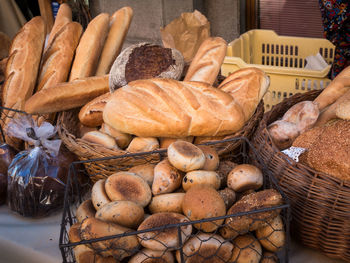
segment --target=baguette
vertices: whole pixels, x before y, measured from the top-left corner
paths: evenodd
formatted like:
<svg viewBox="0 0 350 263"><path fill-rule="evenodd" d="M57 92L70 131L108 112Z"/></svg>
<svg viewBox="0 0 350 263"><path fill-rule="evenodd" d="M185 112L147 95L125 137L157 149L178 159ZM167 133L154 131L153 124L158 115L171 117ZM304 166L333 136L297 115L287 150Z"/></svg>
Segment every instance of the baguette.
<svg viewBox="0 0 350 263"><path fill-rule="evenodd" d="M69 81L80 78L94 76L96 69L97 64L104 44L108 33L109 21L109 14L103 13L94 18L88 25L85 31L82 36L78 46L76 50L76 54L72 66Z"/></svg>
<svg viewBox="0 0 350 263"><path fill-rule="evenodd" d="M54 24L50 33L46 46L45 50L48 48L46 47L50 47L57 33L67 24L71 22L72 22L72 12L70 6L66 3L62 3L64 4L61 4L57 13Z"/></svg>
<svg viewBox="0 0 350 263"><path fill-rule="evenodd" d="M103 117L102 113L105 106L110 97L111 94L112 93L108 92L94 99L81 108L81 109L78 116L81 123L86 126L90 127L94 127L101 126L103 122Z"/></svg>
<svg viewBox="0 0 350 263"><path fill-rule="evenodd" d="M269 86L269 79L267 75L261 69L251 67L238 70L226 77L222 83L217 87L220 89L230 94L234 99L241 107L244 111L245 121L248 121L254 113L258 105L263 97L267 91Z"/></svg>
<svg viewBox="0 0 350 263"><path fill-rule="evenodd" d="M209 37L201 44L198 50L189 67L184 80L187 81L199 81L207 83L213 85L216 79L219 72L226 53L227 48L227 44L225 40L219 37Z"/></svg>
<svg viewBox="0 0 350 263"><path fill-rule="evenodd" d="M42 61L42 65L39 73L37 91L48 88L62 82L68 81L67 80L69 72L76 48L83 30L82 26L76 22L71 22L62 27L56 34L51 43L47 48L43 56Z"/></svg>
<svg viewBox="0 0 350 263"><path fill-rule="evenodd" d="M324 110L325 108L333 103L340 97L349 90L350 86L350 66L348 66L339 73L331 82L318 96L314 101L318 104L320 112Z"/></svg>
<svg viewBox="0 0 350 263"><path fill-rule="evenodd" d="M126 36L133 16L133 11L131 7L123 7L115 12L111 17L110 22L111 25L109 31L107 38L100 57L96 72L97 76L108 74L114 61L119 54L121 50Z"/></svg>
<svg viewBox="0 0 350 263"><path fill-rule="evenodd" d="M43 89L35 94L26 101L25 106L25 111L30 114L41 114L52 113L71 109L82 106L93 99L109 91L108 82L108 75L104 75L106 76L90 77L69 82L58 83L58 84L46 89Z"/></svg>
<svg viewBox="0 0 350 263"><path fill-rule="evenodd" d="M241 108L230 95L205 83L197 82L183 82L170 79L155 79L133 81L113 93L103 112L103 118L105 123L122 132L136 135L142 137L176 137L199 136L210 136L231 134L241 129L244 124L244 116Z"/></svg>

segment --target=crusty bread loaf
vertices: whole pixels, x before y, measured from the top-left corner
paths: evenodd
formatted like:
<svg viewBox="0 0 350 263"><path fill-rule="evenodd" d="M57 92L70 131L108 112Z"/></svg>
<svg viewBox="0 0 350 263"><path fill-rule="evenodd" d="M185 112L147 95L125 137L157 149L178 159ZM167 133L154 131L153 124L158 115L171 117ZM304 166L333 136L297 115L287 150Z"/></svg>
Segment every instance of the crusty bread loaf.
<svg viewBox="0 0 350 263"><path fill-rule="evenodd" d="M318 104L320 112L321 111L325 109L325 108L333 103L346 92L349 90L350 86L350 66L348 66L339 73L331 82L318 96L314 101L314 102Z"/></svg>
<svg viewBox="0 0 350 263"><path fill-rule="evenodd" d="M223 38L219 37L210 37L203 41L196 53L196 54L191 63L184 79L186 81L199 81L204 82L208 84L213 85L216 79L221 67L223 61L226 54L227 44Z"/></svg>
<svg viewBox="0 0 350 263"><path fill-rule="evenodd" d="M109 27L109 14L105 13L101 13L92 20L91 20L83 34L76 50L76 54L72 65L71 72L69 77L69 81L76 79L92 76L94 76L99 58L107 36Z"/></svg>
<svg viewBox="0 0 350 263"><path fill-rule="evenodd" d="M154 44L144 42L132 45L123 50L114 62L109 74L110 74L110 78L109 83L111 92L114 92L116 89L121 87L132 81L141 79L160 78L180 79L184 66L184 62L182 54L178 50L164 47Z"/></svg>
<svg viewBox="0 0 350 263"><path fill-rule="evenodd" d="M244 124L244 114L241 108L229 94L204 83L198 82L182 82L170 79L150 79L148 80L139 80L131 82L126 86L115 91L112 95L110 100L105 107L103 114L104 122L120 131L142 137L175 137L198 136L210 136L231 134L241 129Z"/></svg>
<svg viewBox="0 0 350 263"><path fill-rule="evenodd" d="M37 79L38 71L43 49L45 36L45 29L44 20L40 17L34 17L22 27L20 31L17 33L12 42L9 54L9 58L6 69L5 76L6 80L4 85L2 97L3 106L19 110L23 110L25 101L32 95L35 85Z"/></svg>
<svg viewBox="0 0 350 263"><path fill-rule="evenodd" d="M269 86L269 77L260 69L253 67L248 68L240 69L231 74L227 77L224 80L218 87L220 89L230 94L241 107L243 110L245 118L245 121L248 121L254 113L258 105L263 97L267 91Z"/></svg>
<svg viewBox="0 0 350 263"><path fill-rule="evenodd" d="M94 99L83 106L80 111L78 116L81 123L86 126L90 127L94 127L101 126L103 122L103 117L102 113L105 106L110 97L111 94L112 93L108 92Z"/></svg>
<svg viewBox="0 0 350 263"><path fill-rule="evenodd" d="M50 45L46 49L43 55L42 59L42 63L39 74L38 79L37 91L51 87L61 82L67 81L69 74L72 61L73 60L76 48L83 30L82 26L76 22L70 22L63 26L60 30L56 32L55 36L52 40Z"/></svg>
<svg viewBox="0 0 350 263"><path fill-rule="evenodd" d="M59 8L52 28L47 41L46 46L47 47L51 46L51 44L55 37L58 32L67 24L71 22L72 22L72 11L68 3L62 3ZM47 49L46 47L45 50Z"/></svg>
<svg viewBox="0 0 350 263"><path fill-rule="evenodd" d="M57 112L71 109L82 106L97 97L108 92L108 75L104 75L106 76L90 77L76 80L69 82L65 82L59 83L47 89L43 89L35 94L27 100L24 107L26 112L32 114L41 114Z"/></svg>
<svg viewBox="0 0 350 263"><path fill-rule="evenodd" d="M108 74L112 65L116 58L119 54L121 50L131 22L133 15L133 11L131 7L123 7L115 12L110 19L110 26L109 30L99 61L96 72L97 76L101 75Z"/></svg>

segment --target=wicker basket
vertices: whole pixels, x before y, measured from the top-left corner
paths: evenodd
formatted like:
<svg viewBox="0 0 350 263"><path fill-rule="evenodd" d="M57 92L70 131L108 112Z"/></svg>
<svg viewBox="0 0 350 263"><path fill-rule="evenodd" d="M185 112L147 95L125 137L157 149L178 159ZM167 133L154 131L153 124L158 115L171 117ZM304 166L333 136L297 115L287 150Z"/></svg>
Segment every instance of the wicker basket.
<svg viewBox="0 0 350 263"><path fill-rule="evenodd" d="M110 150L98 144L93 143L77 138L79 121L77 109L60 113L58 117L58 132L63 142L70 151L76 154L81 161L99 158L106 158L102 165L96 166L92 164L86 167L93 181L107 177L119 170L127 170L130 166L132 161L135 166L135 158L112 159L109 157L124 155L128 152L121 150ZM234 134L226 136L223 140L239 137L245 137L249 139L251 138L264 114L264 105L262 101L258 106L255 113L242 129ZM243 142L242 140L237 141L231 141L214 145L220 156L224 156L231 152L237 151ZM145 159L139 159L139 164L145 163ZM152 158L160 158L157 156L152 154ZM130 154L131 158L136 155Z"/></svg>
<svg viewBox="0 0 350 263"><path fill-rule="evenodd" d="M268 125L279 118L292 106L300 101L309 100L313 100L321 91L311 91L303 94L297 94L287 99L273 107L271 111L267 112L261 122L252 140L253 144L270 170L276 177L282 189L289 198L291 203L293 222L292 226L295 228L292 232L301 242L307 246L318 250L330 257L350 261L350 181L343 181L333 176L318 172L305 165L296 162L279 151L272 141L267 130Z"/></svg>

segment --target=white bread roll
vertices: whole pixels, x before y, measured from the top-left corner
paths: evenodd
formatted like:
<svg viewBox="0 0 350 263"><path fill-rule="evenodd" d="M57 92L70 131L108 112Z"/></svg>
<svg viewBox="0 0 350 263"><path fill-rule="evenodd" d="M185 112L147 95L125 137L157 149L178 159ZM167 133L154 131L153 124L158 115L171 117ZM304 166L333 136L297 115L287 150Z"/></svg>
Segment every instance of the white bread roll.
<svg viewBox="0 0 350 263"><path fill-rule="evenodd" d="M158 195L153 197L150 204L149 205L149 209L152 214L157 213L163 212L167 212L182 213L182 205L185 194L186 193L170 193L168 194L164 194Z"/></svg>
<svg viewBox="0 0 350 263"><path fill-rule="evenodd" d="M152 186L154 178L154 172L155 164L148 163L146 164L138 165L131 168L128 171L136 174L145 180L150 187Z"/></svg>
<svg viewBox="0 0 350 263"><path fill-rule="evenodd" d="M133 250L138 248L139 244L137 237L134 234L129 236L125 236L123 237L110 239L103 241L89 243L89 247L90 246L98 253L105 257L112 256L117 260L121 260L131 255ZM132 229L121 226L113 223L109 223L99 220L95 218L87 218L82 222L80 230L80 236L82 240L88 240L112 235L116 235L125 233L133 231Z"/></svg>
<svg viewBox="0 0 350 263"><path fill-rule="evenodd" d="M76 211L76 217L78 221L78 222L82 222L85 218L94 217L95 217L96 211L93 204L91 199L87 199L89 200L86 200L80 204Z"/></svg>
<svg viewBox="0 0 350 263"><path fill-rule="evenodd" d="M79 44L76 50L76 54L73 62L69 78L69 81L82 78L93 76L95 75L97 64L108 33L109 27L109 13L101 13L94 18L90 21L82 36Z"/></svg>
<svg viewBox="0 0 350 263"><path fill-rule="evenodd" d="M190 188L186 193L183 202L183 212L191 221L196 220L207 219L207 218L223 216L226 214L226 207L224 201L218 192L213 188L209 186L203 185L197 185ZM223 219L214 221L194 224L194 227L204 232L212 232L219 228L219 226L223 223Z"/></svg>
<svg viewBox="0 0 350 263"><path fill-rule="evenodd" d="M71 22L72 22L72 11L68 3L62 3L59 8L55 18L54 24L49 35L49 37L47 41L45 50L50 46L54 39L57 33L58 32L67 24Z"/></svg>
<svg viewBox="0 0 350 263"><path fill-rule="evenodd" d="M152 250L147 248L145 248L133 256L131 258L128 262L129 263L141 263L139 262L146 263L153 263L157 262L166 263L173 263L174 261L174 257L172 253L168 251L167 252L163 251Z"/></svg>
<svg viewBox="0 0 350 263"><path fill-rule="evenodd" d="M184 66L184 62L182 54L177 50L173 48L167 48L154 44L144 42L132 45L124 49L115 60L110 71L109 86L112 93L117 89L128 84L130 82L141 79L160 78L180 79Z"/></svg>
<svg viewBox="0 0 350 263"><path fill-rule="evenodd" d="M102 132L109 135L115 139L117 144L121 149L125 149L130 143L132 139L132 136L129 134L123 133L119 131L114 129L108 125L104 123L102 123L100 130Z"/></svg>
<svg viewBox="0 0 350 263"><path fill-rule="evenodd" d="M241 165L237 165L234 169L232 169L228 175L227 182L227 186L232 189L236 192L241 192L252 189L257 190L262 187L263 183L263 175L260 169L257 167L253 165L249 164L239 164Z"/></svg>
<svg viewBox="0 0 350 263"><path fill-rule="evenodd" d="M82 139L87 141L93 143L99 144L109 149L113 149L118 150L119 148L114 138L108 135L98 131L91 131L86 133L85 133Z"/></svg>
<svg viewBox="0 0 350 263"><path fill-rule="evenodd" d="M259 241L263 247L269 251L274 252L276 252L280 250L284 247L286 239L286 235L284 229L284 225L282 219L280 215L278 215L278 216L269 221L267 225L259 228L255 231L256 236Z"/></svg>
<svg viewBox="0 0 350 263"><path fill-rule="evenodd" d="M105 185L105 189L108 196L112 201L124 200L127 201L132 201L141 206L142 207L146 207L149 203L151 201L152 195L151 189L144 179L137 175L133 173L127 172L119 172L109 176L106 180Z"/></svg>
<svg viewBox="0 0 350 263"><path fill-rule="evenodd" d="M137 235L141 245L147 248L162 251L170 251L174 250L178 247L179 241L178 230L176 226L172 228L165 228L161 231L153 231L141 233ZM168 225L181 223L190 221L186 216L176 213L157 213L152 215L143 221L137 230L139 231L163 226L165 227ZM179 227L181 228L181 234L182 242L184 242L188 239L191 234L192 230L192 225L190 224Z"/></svg>
<svg viewBox="0 0 350 263"><path fill-rule="evenodd" d="M165 159L161 161L154 167L154 177L152 185L152 191L153 195L157 195L161 194L170 193L172 192L181 186L182 179L183 177L181 173L174 167L172 166L168 160L169 159Z"/></svg>
<svg viewBox="0 0 350 263"><path fill-rule="evenodd" d="M177 138L162 137L158 138L158 139L160 143L160 148L164 148L167 149L170 144L176 141L180 141L179 140L183 141L187 141L191 143L193 142L194 136L187 136L189 137Z"/></svg>
<svg viewBox="0 0 350 263"><path fill-rule="evenodd" d="M188 240L183 247L184 259L186 263L209 262L214 263L225 262L229 262L232 254L233 249L233 245L229 242L218 235L214 234L199 233ZM176 258L178 262L181 262L180 250L176 250Z"/></svg>
<svg viewBox="0 0 350 263"><path fill-rule="evenodd" d="M193 144L188 142L182 141L177 141L168 146L167 153L169 161L173 166L182 171L186 172L195 170L200 169L204 166L205 162L205 156L202 150Z"/></svg>
<svg viewBox="0 0 350 263"><path fill-rule="evenodd" d="M114 61L119 54L121 50L126 36L133 17L133 12L132 8L127 6L120 9L115 12L110 18L110 25L108 34L100 56L96 72L96 76L108 74Z"/></svg>
<svg viewBox="0 0 350 263"><path fill-rule="evenodd" d="M185 191L187 191L192 187L196 185L204 185L211 186L216 190L220 189L221 181L218 175L215 171L196 170L194 171L188 172L184 177L182 181L182 186Z"/></svg>
<svg viewBox="0 0 350 263"><path fill-rule="evenodd" d="M210 37L203 41L196 53L196 54L191 63L184 79L186 81L197 81L204 82L208 84L213 85L217 77L226 54L227 47L227 43L223 38L219 37Z"/></svg>
<svg viewBox="0 0 350 263"><path fill-rule="evenodd" d="M138 152L146 152L153 151L157 149L159 149L159 143L157 139L153 137L134 137L131 141L126 149L127 152L135 153Z"/></svg>
<svg viewBox="0 0 350 263"><path fill-rule="evenodd" d="M205 156L205 162L203 168L202 166L202 170L213 171L217 170L219 166L219 162L220 162L218 154L215 148L205 145L198 145L198 146L203 152Z"/></svg>
<svg viewBox="0 0 350 263"><path fill-rule="evenodd" d="M269 78L261 69L253 67L249 67L238 70L234 72L224 79L224 81L217 88L230 94L234 99L237 104L243 109L245 123L249 120L254 113L258 105L267 91L270 83Z"/></svg>
<svg viewBox="0 0 350 263"><path fill-rule="evenodd" d="M93 99L107 92L108 90L108 75L105 76L91 77L79 79L69 82L65 82L59 83L47 89L43 89L32 96L26 101L24 109L28 114L42 114L58 112L80 107L84 105Z"/></svg>
<svg viewBox="0 0 350 263"><path fill-rule="evenodd" d="M234 246L232 256L230 262L244 263L245 262L255 263L259 263L262 256L262 249L260 244L253 235L247 234L248 235L243 235L238 237L232 241Z"/></svg>
<svg viewBox="0 0 350 263"><path fill-rule="evenodd" d="M142 137L176 137L199 136L215 136L231 134L239 130L243 127L245 122L243 109L230 94L204 83L198 82L192 82L178 81L171 79L155 79L145 79L129 82L127 86L120 88L113 93L111 98L105 107L103 114L104 122L120 131Z"/></svg>
<svg viewBox="0 0 350 263"><path fill-rule="evenodd" d="M108 92L104 94L100 96L99 96L86 104L81 108L78 117L79 117L79 121L84 125L90 127L94 127L101 126L103 122L103 110L106 104L109 99L111 94Z"/></svg>
<svg viewBox="0 0 350 263"><path fill-rule="evenodd" d="M106 193L105 188L105 183L106 179L101 179L94 183L94 184L91 191L91 199L94 206L97 211L103 207L103 206L112 201L111 200Z"/></svg>
<svg viewBox="0 0 350 263"><path fill-rule="evenodd" d="M100 209L96 213L95 217L103 221L108 222L114 223L119 225L134 229L136 229L143 220L144 218L144 208L139 205L131 201L114 201L105 205Z"/></svg>

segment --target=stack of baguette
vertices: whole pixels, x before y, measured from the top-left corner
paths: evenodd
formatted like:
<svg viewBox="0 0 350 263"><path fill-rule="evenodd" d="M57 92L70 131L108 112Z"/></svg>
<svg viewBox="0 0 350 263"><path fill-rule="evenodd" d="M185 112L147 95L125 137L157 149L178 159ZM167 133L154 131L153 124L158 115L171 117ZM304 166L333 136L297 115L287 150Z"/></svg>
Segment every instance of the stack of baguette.
<svg viewBox="0 0 350 263"><path fill-rule="evenodd" d="M350 168L348 160L350 159L349 150L350 144L349 140L350 110L350 67L347 67L339 74L331 82L313 101L303 101L293 106L286 112L282 118L269 125L268 129L271 137L277 147L281 150L285 149L291 146L305 148L307 151L300 156L300 161L318 171L333 175L341 179L349 180Z"/></svg>
<svg viewBox="0 0 350 263"><path fill-rule="evenodd" d="M207 146L196 146L188 142L178 141L169 145L166 158L158 162L135 166L126 171L121 171L98 181L92 187L91 198L80 205L76 212L77 223L70 228L70 238L72 242L84 240L132 231L140 231L163 226L245 212L263 208L272 207L282 204L282 196L273 189L261 190L263 183L263 175L260 169L250 164L236 164L230 161L221 161L214 148ZM267 212L230 218L198 224L184 224L181 228L183 246L186 262L198 262L199 258L198 251L207 257L207 262L216 262L215 257L220 257L223 262L239 262L243 260L259 263L264 251L273 255L284 247L285 243L284 223L280 215L280 210L276 209ZM75 255L78 262L82 262L85 254L101 257L107 260L110 256L120 261L128 258L128 262L146 262L152 257L161 258L163 262L181 262L178 246L179 238L177 228L168 228L160 231L142 232L136 235L98 242L92 242L74 247Z"/></svg>
<svg viewBox="0 0 350 263"><path fill-rule="evenodd" d="M69 4L62 3L59 9L51 32L45 32L44 20L39 16L32 19L24 25L22 29L17 33L12 42L5 70L5 81L2 94L2 106L18 110L26 110L33 106L32 97L36 94L43 93L47 101L47 106L51 109L48 111L44 110L34 114L51 113L61 110L57 105L63 103L56 98L63 96L64 105L72 104L70 107L79 107L98 96L108 91L108 78L107 74L115 58L119 53L131 22L133 12L130 7L125 7L118 10L111 17L106 13L98 15L88 25L84 33L82 26L76 22L72 22L72 13ZM14 112L4 111L1 118L6 127L10 119L14 116ZM46 34L50 34L46 46L44 46ZM98 70L100 76L95 78Z"/></svg>

